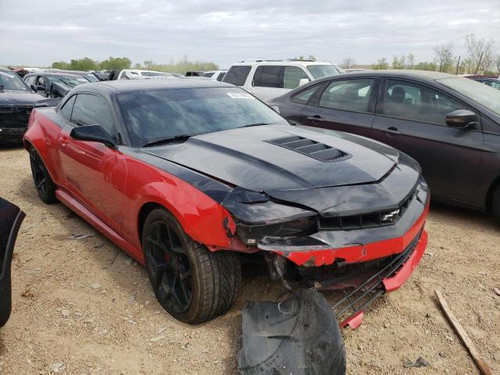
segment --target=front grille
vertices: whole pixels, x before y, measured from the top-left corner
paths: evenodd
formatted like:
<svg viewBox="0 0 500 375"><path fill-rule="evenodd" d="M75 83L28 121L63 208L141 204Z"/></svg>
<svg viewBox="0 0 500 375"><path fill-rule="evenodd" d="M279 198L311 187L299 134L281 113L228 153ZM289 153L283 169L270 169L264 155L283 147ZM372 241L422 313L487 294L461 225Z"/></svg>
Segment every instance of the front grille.
<svg viewBox="0 0 500 375"><path fill-rule="evenodd" d="M28 122L33 106L4 106L0 107L0 128L16 128L27 127Z"/></svg>
<svg viewBox="0 0 500 375"><path fill-rule="evenodd" d="M405 199L403 201L398 208L383 211L346 216L326 217L320 217L319 222L320 229L325 230L345 230L364 229L392 225L396 223L405 212L414 197L414 193L413 193Z"/></svg>
<svg viewBox="0 0 500 375"><path fill-rule="evenodd" d="M298 136L292 136L288 137L282 138L267 141L267 142L290 150L295 151L313 158L324 162L328 162L344 160L350 157L350 155L342 151L322 143L309 139Z"/></svg>

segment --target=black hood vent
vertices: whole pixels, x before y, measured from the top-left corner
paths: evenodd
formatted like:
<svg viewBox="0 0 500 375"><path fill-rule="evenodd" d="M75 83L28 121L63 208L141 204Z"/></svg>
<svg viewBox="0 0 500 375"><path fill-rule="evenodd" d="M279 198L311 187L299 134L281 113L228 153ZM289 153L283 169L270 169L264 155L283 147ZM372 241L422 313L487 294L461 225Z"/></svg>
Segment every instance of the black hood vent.
<svg viewBox="0 0 500 375"><path fill-rule="evenodd" d="M328 162L344 160L350 157L350 155L340 150L316 141L298 136L289 136L291 137L280 138L267 141L267 142L308 156L323 162Z"/></svg>

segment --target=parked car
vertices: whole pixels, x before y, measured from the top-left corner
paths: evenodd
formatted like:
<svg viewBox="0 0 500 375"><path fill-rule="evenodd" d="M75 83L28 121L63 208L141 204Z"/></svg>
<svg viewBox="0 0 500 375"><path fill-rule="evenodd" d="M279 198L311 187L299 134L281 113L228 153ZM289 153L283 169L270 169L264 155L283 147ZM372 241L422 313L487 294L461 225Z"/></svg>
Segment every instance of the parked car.
<svg viewBox="0 0 500 375"><path fill-rule="evenodd" d="M44 99L44 97L32 91L16 73L0 67L0 141L20 140L27 128L28 120L30 114L35 105Z"/></svg>
<svg viewBox="0 0 500 375"><path fill-rule="evenodd" d="M120 80L123 79L133 80L142 79L146 79L169 78L177 78L173 74L169 73L149 70L127 69L123 69L125 70L121 70L116 79Z"/></svg>
<svg viewBox="0 0 500 375"><path fill-rule="evenodd" d="M97 77L91 72L82 71L74 70L53 69L52 69L47 69L46 72L53 73L53 72L58 73L68 73L78 75L82 77L83 77L90 82L97 82L101 80Z"/></svg>
<svg viewBox="0 0 500 375"><path fill-rule="evenodd" d="M375 139L399 149L416 159L422 167L424 176L428 182L434 199L479 210L491 209L500 219L500 91L465 78L442 73L411 71L370 71L323 79L307 85L276 99L270 103L286 118L294 122L316 127L345 131Z"/></svg>
<svg viewBox="0 0 500 375"><path fill-rule="evenodd" d="M330 63L307 61L281 60L257 60L253 61L245 61L232 65L224 77L223 81L241 87L261 100L266 101L284 94L297 87L314 80L328 76L333 76L343 73L341 68Z"/></svg>
<svg viewBox="0 0 500 375"><path fill-rule="evenodd" d="M19 228L25 216L24 212L20 210L17 206L0 197L0 327L4 326L10 317L12 304L11 285L11 266L12 256Z"/></svg>
<svg viewBox="0 0 500 375"><path fill-rule="evenodd" d="M467 76L467 78L469 78L478 82L485 84L494 88L500 90L500 79L492 77L476 76Z"/></svg>
<svg viewBox="0 0 500 375"><path fill-rule="evenodd" d="M24 80L26 83L32 90L37 92L48 98L60 98L66 95L72 88L82 84L92 83L88 79L79 75L70 73L48 72L39 72L37 73L32 73L25 75Z"/></svg>
<svg viewBox="0 0 500 375"><path fill-rule="evenodd" d="M227 70L220 70L216 71L207 71L202 74L202 77L210 78L211 80L222 81L224 77L227 72Z"/></svg>
<svg viewBox="0 0 500 375"><path fill-rule="evenodd" d="M425 250L427 237L424 227L429 205L428 189L416 161L388 146L353 135L290 126L281 116L240 88L210 80L178 80L123 81L98 83L74 88L56 108L36 109L31 116L24 147L29 151L35 186L42 201L52 204L58 200L76 212L145 267L158 301L174 317L188 323L201 323L225 312L236 298L240 279L240 253L254 253L265 257L273 278L308 286L350 285L362 281L357 290L367 298L359 308L385 292L397 289L410 275ZM357 278L347 285L348 274Z"/></svg>
<svg viewBox="0 0 500 375"><path fill-rule="evenodd" d="M187 72L186 72L185 76L188 77L202 77L204 73L203 71L189 71Z"/></svg>

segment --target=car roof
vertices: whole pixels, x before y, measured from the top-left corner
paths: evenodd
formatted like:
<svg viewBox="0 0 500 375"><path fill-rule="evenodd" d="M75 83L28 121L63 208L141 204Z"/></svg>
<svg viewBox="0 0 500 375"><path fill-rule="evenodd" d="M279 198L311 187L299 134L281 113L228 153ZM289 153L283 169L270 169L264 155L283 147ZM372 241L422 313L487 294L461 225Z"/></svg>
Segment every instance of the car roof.
<svg viewBox="0 0 500 375"><path fill-rule="evenodd" d="M306 60L250 60L248 61L242 61L234 64L231 66L248 65L266 65L270 66L279 65L298 66L321 65L331 65L336 66L329 62L308 61Z"/></svg>
<svg viewBox="0 0 500 375"><path fill-rule="evenodd" d="M434 81L441 79L454 77L458 77L458 76L446 73L437 72L433 71L413 70L366 70L368 71L351 72L341 77L371 76L397 77L400 78L415 78ZM334 76L335 78L341 76Z"/></svg>
<svg viewBox="0 0 500 375"><path fill-rule="evenodd" d="M199 88L211 88L222 87L229 88L235 86L223 82L207 80L177 79L173 80L124 80L106 81L91 83L87 85L76 86L75 91L92 91L99 92L103 91L114 92L119 94L123 93L139 91L151 91L165 89Z"/></svg>

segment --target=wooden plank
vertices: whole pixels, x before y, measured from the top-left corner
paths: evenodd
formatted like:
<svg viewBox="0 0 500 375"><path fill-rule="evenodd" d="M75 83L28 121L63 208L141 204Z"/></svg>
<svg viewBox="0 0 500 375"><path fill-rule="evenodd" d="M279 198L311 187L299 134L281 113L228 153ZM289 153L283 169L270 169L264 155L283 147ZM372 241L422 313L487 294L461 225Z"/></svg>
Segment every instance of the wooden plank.
<svg viewBox="0 0 500 375"><path fill-rule="evenodd" d="M478 367L483 375L493 375L493 374L489 367L481 356L479 352L470 338L459 322L455 315L452 312L447 302L444 298L440 291L434 290L443 311L448 320L464 344Z"/></svg>

